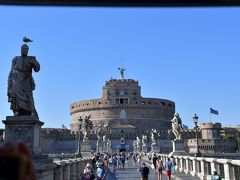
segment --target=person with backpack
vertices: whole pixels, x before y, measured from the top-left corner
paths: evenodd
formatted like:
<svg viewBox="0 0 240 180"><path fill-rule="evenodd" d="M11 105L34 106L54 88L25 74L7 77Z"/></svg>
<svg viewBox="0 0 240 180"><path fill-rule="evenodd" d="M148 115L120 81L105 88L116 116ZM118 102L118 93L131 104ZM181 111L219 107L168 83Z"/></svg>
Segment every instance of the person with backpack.
<svg viewBox="0 0 240 180"><path fill-rule="evenodd" d="M156 165L158 177L158 180L162 180L162 175L163 167L164 169L163 163L160 157L159 155L156 161Z"/></svg>
<svg viewBox="0 0 240 180"><path fill-rule="evenodd" d="M91 167L91 164L89 163L88 162L84 170L84 180L94 180L95 178L94 172L93 171Z"/></svg>
<svg viewBox="0 0 240 180"><path fill-rule="evenodd" d="M140 169L137 170L141 173L142 178L141 176L141 180L148 180L149 173L149 169L143 161L142 166Z"/></svg>
<svg viewBox="0 0 240 180"><path fill-rule="evenodd" d="M107 173L106 169L103 162L102 161L98 161L100 162L97 162L97 180L104 180Z"/></svg>
<svg viewBox="0 0 240 180"><path fill-rule="evenodd" d="M123 170L125 166L125 155L123 154L121 155L120 156L120 160L122 167Z"/></svg>
<svg viewBox="0 0 240 180"><path fill-rule="evenodd" d="M152 162L154 166L154 175L156 172L156 168L157 170L156 163L157 159L158 159L155 153L154 154L152 160Z"/></svg>
<svg viewBox="0 0 240 180"><path fill-rule="evenodd" d="M113 156L110 156L109 160L108 161L110 162L108 162L110 173L113 174L114 173L114 169L115 159L114 160Z"/></svg>
<svg viewBox="0 0 240 180"><path fill-rule="evenodd" d="M171 173L173 174L175 172L175 168L176 164L175 160L173 156L171 156L170 159L171 163L172 161L172 166Z"/></svg>
<svg viewBox="0 0 240 180"><path fill-rule="evenodd" d="M171 180L171 172L173 164L172 163L170 160L170 158L167 159L169 160L165 163L165 167L167 178L169 180Z"/></svg>

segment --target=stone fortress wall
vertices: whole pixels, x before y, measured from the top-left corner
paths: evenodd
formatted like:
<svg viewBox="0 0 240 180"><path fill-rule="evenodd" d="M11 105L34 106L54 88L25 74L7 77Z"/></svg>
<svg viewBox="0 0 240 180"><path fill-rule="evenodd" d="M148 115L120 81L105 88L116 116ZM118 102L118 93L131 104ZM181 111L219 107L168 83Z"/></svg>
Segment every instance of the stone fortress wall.
<svg viewBox="0 0 240 180"><path fill-rule="evenodd" d="M130 79L126 79L120 80L112 79L107 81L103 89L103 93L102 98L82 101L76 102L70 105L71 123L71 131L78 131L78 120L80 116L83 117L91 115L91 119L93 123L106 122L111 126L117 123L121 119L126 119L128 123L136 127L137 129L142 130L152 129L153 127L159 129L171 129L171 120L175 112L175 103L169 100L156 98L145 98L141 96L141 89L138 85L138 81Z"/></svg>

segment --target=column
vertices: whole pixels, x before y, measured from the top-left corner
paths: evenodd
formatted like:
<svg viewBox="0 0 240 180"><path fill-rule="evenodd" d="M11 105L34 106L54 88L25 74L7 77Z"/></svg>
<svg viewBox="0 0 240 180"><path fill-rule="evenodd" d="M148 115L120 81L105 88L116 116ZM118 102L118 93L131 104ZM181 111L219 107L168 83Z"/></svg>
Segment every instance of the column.
<svg viewBox="0 0 240 180"><path fill-rule="evenodd" d="M66 180L70 180L70 164L68 160L64 160L65 164L63 168L63 176L64 178L62 179Z"/></svg>
<svg viewBox="0 0 240 180"><path fill-rule="evenodd" d="M70 179L72 180L76 180L76 160L72 159L70 163Z"/></svg>
<svg viewBox="0 0 240 180"><path fill-rule="evenodd" d="M205 159L202 158L201 163L201 170L202 174L201 172L202 176L199 178L204 179L205 179L205 178L207 174L207 171L206 173L204 166L205 168L205 163L206 163Z"/></svg>
<svg viewBox="0 0 240 180"><path fill-rule="evenodd" d="M189 173L193 176L199 175L198 174L197 169L196 165L197 167L196 159L194 158L192 158L192 162L193 168L191 172Z"/></svg>
<svg viewBox="0 0 240 180"><path fill-rule="evenodd" d="M76 174L77 180L80 180L82 178L81 173L81 160L82 159L78 158L76 160Z"/></svg>
<svg viewBox="0 0 240 180"><path fill-rule="evenodd" d="M64 180L63 177L63 167L65 163L62 161L57 161L55 162L57 166L54 170L54 180Z"/></svg>
<svg viewBox="0 0 240 180"><path fill-rule="evenodd" d="M189 159L187 158L185 158L186 164L186 169L184 169L184 171L187 175L189 172Z"/></svg>

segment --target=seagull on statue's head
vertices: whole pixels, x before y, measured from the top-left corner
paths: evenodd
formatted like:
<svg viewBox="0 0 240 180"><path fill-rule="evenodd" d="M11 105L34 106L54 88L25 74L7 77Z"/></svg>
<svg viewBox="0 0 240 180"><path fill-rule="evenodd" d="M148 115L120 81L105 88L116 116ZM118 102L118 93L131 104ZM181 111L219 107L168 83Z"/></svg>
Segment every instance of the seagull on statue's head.
<svg viewBox="0 0 240 180"><path fill-rule="evenodd" d="M23 42L27 43L32 42L33 42L33 41L25 36L23 38Z"/></svg>

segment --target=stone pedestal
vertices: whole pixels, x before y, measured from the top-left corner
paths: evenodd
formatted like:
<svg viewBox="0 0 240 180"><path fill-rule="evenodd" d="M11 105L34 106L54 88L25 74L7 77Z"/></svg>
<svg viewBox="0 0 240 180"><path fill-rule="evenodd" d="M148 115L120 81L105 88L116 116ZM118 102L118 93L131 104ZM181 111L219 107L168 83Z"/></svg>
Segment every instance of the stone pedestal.
<svg viewBox="0 0 240 180"><path fill-rule="evenodd" d="M142 151L145 152L147 152L147 146L145 145L142 146Z"/></svg>
<svg viewBox="0 0 240 180"><path fill-rule="evenodd" d="M83 158L90 157L92 156L91 151L91 146L89 142L83 142L81 145L81 154Z"/></svg>
<svg viewBox="0 0 240 180"><path fill-rule="evenodd" d="M158 153L159 152L159 148L157 144L151 144L151 151L156 152L154 153Z"/></svg>
<svg viewBox="0 0 240 180"><path fill-rule="evenodd" d="M41 154L40 139L41 135L41 127L44 123L40 121L35 117L31 116L8 116L7 115L6 120L1 121L5 124L5 142L8 143L24 142L28 147L34 156L37 156Z"/></svg>
<svg viewBox="0 0 240 180"><path fill-rule="evenodd" d="M185 141L181 140L174 140L173 142L172 140L173 147L173 151L169 154L172 155L188 155L188 154L185 150L186 145Z"/></svg>

